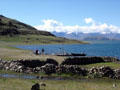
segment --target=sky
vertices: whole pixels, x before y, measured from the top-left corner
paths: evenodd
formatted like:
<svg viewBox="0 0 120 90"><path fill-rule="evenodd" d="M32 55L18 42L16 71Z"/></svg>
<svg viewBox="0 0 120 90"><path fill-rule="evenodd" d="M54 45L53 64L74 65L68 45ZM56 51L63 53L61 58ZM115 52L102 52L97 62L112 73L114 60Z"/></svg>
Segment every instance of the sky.
<svg viewBox="0 0 120 90"><path fill-rule="evenodd" d="M35 27L40 30L45 30L53 32L54 31L61 32L65 32L69 33L74 32L80 32L89 33L96 32L107 33L111 32L116 33L114 32L120 33L120 17L119 19L120 13L120 0L0 0L0 14L1 14L7 17L19 20L20 21Z"/></svg>

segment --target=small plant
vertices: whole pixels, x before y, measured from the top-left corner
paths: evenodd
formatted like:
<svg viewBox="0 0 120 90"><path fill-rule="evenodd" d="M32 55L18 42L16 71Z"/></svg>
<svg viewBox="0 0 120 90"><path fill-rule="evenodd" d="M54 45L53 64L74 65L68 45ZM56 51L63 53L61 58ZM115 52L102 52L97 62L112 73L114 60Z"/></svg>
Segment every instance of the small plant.
<svg viewBox="0 0 120 90"><path fill-rule="evenodd" d="M36 81L34 80L30 81L33 83L36 83Z"/></svg>
<svg viewBox="0 0 120 90"><path fill-rule="evenodd" d="M101 78L103 76L99 73L91 73L93 74L88 74L88 78L94 78L92 79L97 78Z"/></svg>

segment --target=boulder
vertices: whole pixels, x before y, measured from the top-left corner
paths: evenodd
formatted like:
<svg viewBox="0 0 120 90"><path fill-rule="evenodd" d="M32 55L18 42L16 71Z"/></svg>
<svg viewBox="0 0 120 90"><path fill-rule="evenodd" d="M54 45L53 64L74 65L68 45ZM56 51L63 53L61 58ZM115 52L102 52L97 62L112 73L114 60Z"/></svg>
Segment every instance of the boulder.
<svg viewBox="0 0 120 90"><path fill-rule="evenodd" d="M101 73L103 77L108 77L113 78L115 74L114 71L114 70L107 66L106 67L104 66L99 68L99 72Z"/></svg>
<svg viewBox="0 0 120 90"><path fill-rule="evenodd" d="M37 83L33 85L31 89L32 90L40 90L40 86L39 83Z"/></svg>
<svg viewBox="0 0 120 90"><path fill-rule="evenodd" d="M120 69L116 69L114 70L115 74L114 78L116 79L120 79Z"/></svg>

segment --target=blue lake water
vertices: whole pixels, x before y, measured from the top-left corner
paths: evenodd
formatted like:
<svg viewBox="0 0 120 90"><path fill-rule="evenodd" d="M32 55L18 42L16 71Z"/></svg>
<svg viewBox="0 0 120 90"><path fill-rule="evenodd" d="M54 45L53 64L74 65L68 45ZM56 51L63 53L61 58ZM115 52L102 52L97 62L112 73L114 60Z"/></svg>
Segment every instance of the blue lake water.
<svg viewBox="0 0 120 90"><path fill-rule="evenodd" d="M44 45L26 45L14 46L21 49L23 49L35 51L37 49L41 51L42 48L44 48L45 52L48 54L57 53L61 53L65 52L69 53L73 52L71 53L85 53L89 56L111 56L116 57L120 59L120 41L92 41L92 43L90 44L60 44Z"/></svg>

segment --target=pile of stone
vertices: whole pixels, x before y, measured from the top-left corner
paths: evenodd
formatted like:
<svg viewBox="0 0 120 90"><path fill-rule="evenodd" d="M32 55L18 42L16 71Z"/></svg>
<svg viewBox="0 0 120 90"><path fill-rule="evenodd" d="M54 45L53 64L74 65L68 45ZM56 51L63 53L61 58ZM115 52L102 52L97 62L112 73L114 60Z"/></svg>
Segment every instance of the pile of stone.
<svg viewBox="0 0 120 90"><path fill-rule="evenodd" d="M43 67L42 65L40 69L42 69L39 71L46 73L44 74L49 74L47 75L54 73L56 73L56 67L58 67L53 64L45 64Z"/></svg>
<svg viewBox="0 0 120 90"><path fill-rule="evenodd" d="M16 60L18 61L12 60L13 61L0 60L0 69L3 70L8 70L18 72L23 72L24 74L24 72L28 73L33 72L33 68L27 67L26 67L21 63L19 62L22 60Z"/></svg>
<svg viewBox="0 0 120 90"><path fill-rule="evenodd" d="M0 60L0 69L7 70L9 70L17 72L30 73L35 73L42 72L46 74L59 73L69 73L74 74L85 75L87 74L87 70L83 68L79 67L81 66L75 65L58 65L54 62L56 64L51 64L49 59L48 61L47 59L47 63L44 63L42 66L42 64L38 64L39 63L40 63L39 60L37 64L37 65L38 66L35 66L37 61L28 61L23 60L11 61ZM28 65L26 65L26 61L27 62L28 62ZM24 61L25 63L23 63Z"/></svg>
<svg viewBox="0 0 120 90"><path fill-rule="evenodd" d="M57 65L59 64L55 61L51 59L47 59L46 61L34 60L13 60L9 61L5 60L0 60L0 70L9 70L17 72L28 73L32 73L43 72L47 73L48 72L55 73L55 69L56 65ZM54 64L51 64L52 63Z"/></svg>
<svg viewBox="0 0 120 90"><path fill-rule="evenodd" d="M120 69L115 69L114 71L115 73L114 78L116 79L120 79Z"/></svg>
<svg viewBox="0 0 120 90"><path fill-rule="evenodd" d="M48 75L53 74L51 73L56 73L60 74L64 73L69 74L73 74L86 76L89 75L94 75L102 77L107 77L111 78L120 79L120 69L111 69L111 68L107 66L97 67L92 67L91 69L87 69L80 67L82 66L76 65L57 65L59 64L55 61L50 59L49 60L48 59L46 63L46 61L34 60L30 61L32 60L18 60L14 61L16 60L8 61L4 60L0 60L0 70L9 70L17 72L28 73L37 73L42 72Z"/></svg>
<svg viewBox="0 0 120 90"><path fill-rule="evenodd" d="M56 69L56 73L61 73L74 74L83 75L83 76L87 75L87 71L88 72L85 68L81 68L80 66L76 65L59 65Z"/></svg>
<svg viewBox="0 0 120 90"><path fill-rule="evenodd" d="M97 68L96 67L92 67L89 71L89 74L94 74L98 75L102 77L108 77L113 78L115 74L114 70L107 66L106 67L104 66Z"/></svg>
<svg viewBox="0 0 120 90"><path fill-rule="evenodd" d="M11 61L0 60L0 69L3 70L1 69L5 70L9 70L17 72L23 72L24 68L24 66L20 63L18 62L20 61L13 61L15 60Z"/></svg>

